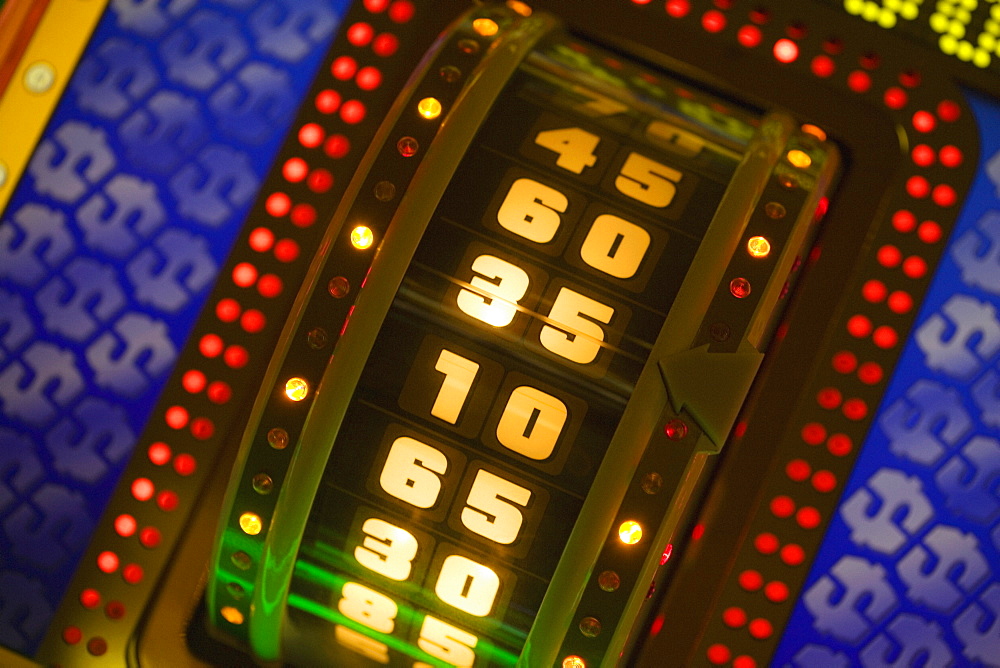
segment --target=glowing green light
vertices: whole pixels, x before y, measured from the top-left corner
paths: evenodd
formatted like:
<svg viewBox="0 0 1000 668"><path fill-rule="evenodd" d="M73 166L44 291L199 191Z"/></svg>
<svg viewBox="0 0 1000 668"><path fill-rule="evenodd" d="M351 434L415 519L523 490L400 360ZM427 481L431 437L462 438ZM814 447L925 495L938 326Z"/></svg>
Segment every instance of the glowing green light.
<svg viewBox="0 0 1000 668"><path fill-rule="evenodd" d="M403 639L377 632L345 616L336 609L313 601L293 592L288 595L287 603L288 607L298 609L335 624L342 625L384 644L419 661L434 661L432 657ZM295 564L295 576L316 583L321 583L333 590L339 590L346 578L311 564L300 561ZM486 638L480 638L475 649L477 656L487 660L492 664L512 668L518 660L517 656L491 643ZM419 623L425 615L407 604L402 599L396 599L399 609L397 619L410 623Z"/></svg>

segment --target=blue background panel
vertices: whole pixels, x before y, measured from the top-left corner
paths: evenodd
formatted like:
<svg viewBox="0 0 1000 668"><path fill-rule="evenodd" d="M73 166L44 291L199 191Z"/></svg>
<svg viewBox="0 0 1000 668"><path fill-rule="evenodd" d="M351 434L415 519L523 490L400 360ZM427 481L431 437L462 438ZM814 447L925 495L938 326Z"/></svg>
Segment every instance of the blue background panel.
<svg viewBox="0 0 1000 668"><path fill-rule="evenodd" d="M893 378L776 655L774 664L807 667L1000 665L1000 104L971 92L967 95L981 133L980 167L954 233Z"/></svg>
<svg viewBox="0 0 1000 668"><path fill-rule="evenodd" d="M218 1L214 2L114 0L102 18L0 222L0 602L0 643L23 653L34 653L199 313L350 0Z"/></svg>

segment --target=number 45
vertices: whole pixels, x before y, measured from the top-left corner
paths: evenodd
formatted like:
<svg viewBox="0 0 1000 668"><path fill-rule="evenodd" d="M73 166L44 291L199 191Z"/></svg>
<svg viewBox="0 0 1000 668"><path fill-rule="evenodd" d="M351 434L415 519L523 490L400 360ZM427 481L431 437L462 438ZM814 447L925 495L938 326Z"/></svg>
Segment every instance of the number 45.
<svg viewBox="0 0 1000 668"><path fill-rule="evenodd" d="M665 208L674 200L677 184L683 176L681 172L638 153L631 152L623 163L615 180L615 186L619 192L640 202L656 208ZM540 131L535 138L535 143L558 154L556 166L576 174L582 174L585 168L596 165L597 156L594 152L602 139L597 135L578 127L569 127Z"/></svg>

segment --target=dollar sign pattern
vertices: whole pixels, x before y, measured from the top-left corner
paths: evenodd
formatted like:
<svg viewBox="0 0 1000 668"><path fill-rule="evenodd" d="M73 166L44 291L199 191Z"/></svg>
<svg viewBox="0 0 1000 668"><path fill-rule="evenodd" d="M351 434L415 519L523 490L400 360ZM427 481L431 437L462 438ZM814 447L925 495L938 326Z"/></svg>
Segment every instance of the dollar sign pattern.
<svg viewBox="0 0 1000 668"><path fill-rule="evenodd" d="M901 666L1000 665L1000 385L1000 163L1000 147L992 128L1000 116L995 104L973 96L970 101L984 135L980 173L915 328L853 474L790 623L796 630L779 648L775 663L793 666Z"/></svg>
<svg viewBox="0 0 1000 668"><path fill-rule="evenodd" d="M338 22L343 0L315 0L260 3L237 0L113 0L102 18L0 223L0 644L31 654L37 647L185 341L203 305Z"/></svg>

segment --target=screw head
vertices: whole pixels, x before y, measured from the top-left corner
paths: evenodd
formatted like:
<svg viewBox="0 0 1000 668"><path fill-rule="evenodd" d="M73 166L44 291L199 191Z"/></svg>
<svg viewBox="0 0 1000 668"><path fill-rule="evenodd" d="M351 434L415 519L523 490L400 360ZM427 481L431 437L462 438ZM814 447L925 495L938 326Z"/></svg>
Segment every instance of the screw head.
<svg viewBox="0 0 1000 668"><path fill-rule="evenodd" d="M711 325L709 329L709 334L713 341L721 343L727 341L731 335L731 328L725 323L718 322Z"/></svg>
<svg viewBox="0 0 1000 668"><path fill-rule="evenodd" d="M580 621L579 628L583 635L589 638L597 637L601 633L602 627L601 621L593 617L585 617Z"/></svg>

